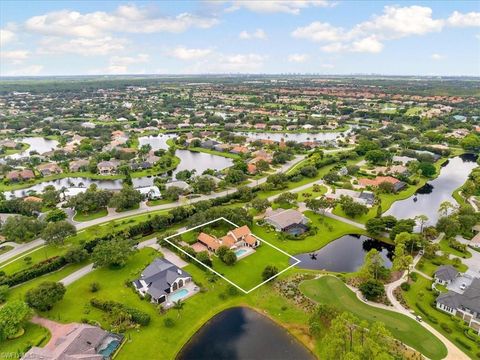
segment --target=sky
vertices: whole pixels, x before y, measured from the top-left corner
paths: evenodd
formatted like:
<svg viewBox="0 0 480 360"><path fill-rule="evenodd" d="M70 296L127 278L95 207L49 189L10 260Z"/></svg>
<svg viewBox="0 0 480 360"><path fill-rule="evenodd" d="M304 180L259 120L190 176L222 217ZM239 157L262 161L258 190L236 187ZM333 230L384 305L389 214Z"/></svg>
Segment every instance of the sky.
<svg viewBox="0 0 480 360"><path fill-rule="evenodd" d="M22 1L1 0L0 8L0 76L90 75L109 74L188 74L251 73L274 74L287 73L417 75L480 76L480 1L371 1L289 0L173 1Z"/></svg>

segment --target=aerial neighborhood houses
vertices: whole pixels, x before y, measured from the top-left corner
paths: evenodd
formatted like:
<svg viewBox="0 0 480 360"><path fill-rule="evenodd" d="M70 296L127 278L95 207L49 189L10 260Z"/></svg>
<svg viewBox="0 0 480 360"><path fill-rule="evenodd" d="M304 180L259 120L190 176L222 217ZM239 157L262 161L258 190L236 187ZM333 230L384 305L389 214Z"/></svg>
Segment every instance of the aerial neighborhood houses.
<svg viewBox="0 0 480 360"><path fill-rule="evenodd" d="M434 285L439 284L445 286L448 291L440 294L436 300L436 307L441 310L462 319L465 323L476 331L480 336L480 279L477 274L467 271L464 275L450 265L442 265L436 271L434 275Z"/></svg>
<svg viewBox="0 0 480 360"><path fill-rule="evenodd" d="M364 190L365 191L358 191L346 189L336 189L335 192L329 193L324 196L330 200L340 200L342 196L348 196L352 198L356 202L365 206L370 207L374 205L375 201L375 196L373 192Z"/></svg>
<svg viewBox="0 0 480 360"><path fill-rule="evenodd" d="M389 176L378 176L373 179L366 178L362 178L358 179L358 183L360 187L369 188L369 187L374 188L378 187L380 184L385 183L389 183L393 185L393 189L395 193L403 189L406 185L407 184L393 177Z"/></svg>
<svg viewBox="0 0 480 360"><path fill-rule="evenodd" d="M220 238L208 234L203 232L200 232L197 237L198 244L193 244L192 248L198 252L206 250L215 253L221 246L225 246L229 249L235 250L242 248L248 248L255 249L260 245L260 241L252 234L248 226L244 225L236 228L227 232L227 234Z"/></svg>
<svg viewBox="0 0 480 360"><path fill-rule="evenodd" d="M120 165L120 161L113 159L106 161L102 161L97 164L97 167L99 174L104 175L112 175L116 173L118 168Z"/></svg>

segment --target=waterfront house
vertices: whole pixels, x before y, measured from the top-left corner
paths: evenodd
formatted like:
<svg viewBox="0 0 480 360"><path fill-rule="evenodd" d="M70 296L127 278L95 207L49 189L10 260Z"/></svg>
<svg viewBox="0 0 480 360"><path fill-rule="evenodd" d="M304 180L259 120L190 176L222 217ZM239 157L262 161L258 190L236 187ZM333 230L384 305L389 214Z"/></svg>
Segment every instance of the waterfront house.
<svg viewBox="0 0 480 360"><path fill-rule="evenodd" d="M71 172L77 172L87 170L89 163L89 161L85 159L81 159L79 160L75 160L70 162L69 164L69 168Z"/></svg>
<svg viewBox="0 0 480 360"><path fill-rule="evenodd" d="M377 176L376 178L372 179L365 178L361 178L357 181L361 187L377 187L382 183L387 182L392 184L395 192L397 192L404 188L406 185L405 183L393 177L389 176Z"/></svg>
<svg viewBox="0 0 480 360"><path fill-rule="evenodd" d="M120 164L120 161L112 159L110 159L112 160L99 162L97 165L97 167L99 174L104 175L110 175L116 173L117 169Z"/></svg>
<svg viewBox="0 0 480 360"><path fill-rule="evenodd" d="M230 231L228 231L226 235L220 238L202 232L198 235L197 239L199 243L205 246L208 250L212 252L216 252L220 246L225 246L231 249L238 249L244 247L255 249L260 245L259 240L252 235L251 231L248 226L244 225L244 226L236 228Z"/></svg>
<svg viewBox="0 0 480 360"><path fill-rule="evenodd" d="M450 265L443 265L439 267L438 268L434 274L434 282L443 285L447 285L451 283L459 276L459 272L452 266Z"/></svg>
<svg viewBox="0 0 480 360"><path fill-rule="evenodd" d="M8 172L5 177L10 181L17 181L30 180L35 178L35 175L32 170L28 169L23 169L25 170L16 170Z"/></svg>
<svg viewBox="0 0 480 360"><path fill-rule="evenodd" d="M278 231L286 232L292 234L300 234L305 232L309 228L305 225L310 221L302 213L296 210L292 209L278 209L274 210L270 209L267 210L264 218L265 222L271 225Z"/></svg>
<svg viewBox="0 0 480 360"><path fill-rule="evenodd" d="M62 173L62 169L57 164L53 163L48 163L46 164L42 164L37 166L37 170L41 173L42 176L47 176L51 175L58 174Z"/></svg>

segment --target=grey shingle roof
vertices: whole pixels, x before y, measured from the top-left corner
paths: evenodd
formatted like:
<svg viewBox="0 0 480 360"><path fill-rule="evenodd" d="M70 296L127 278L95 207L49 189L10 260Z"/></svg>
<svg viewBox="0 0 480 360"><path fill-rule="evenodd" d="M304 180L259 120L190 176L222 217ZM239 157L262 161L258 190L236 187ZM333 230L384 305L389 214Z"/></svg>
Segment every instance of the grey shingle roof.
<svg viewBox="0 0 480 360"><path fill-rule="evenodd" d="M453 280L457 277L459 273L453 266L449 265L441 265L435 272L435 277L441 280L446 281L451 281Z"/></svg>

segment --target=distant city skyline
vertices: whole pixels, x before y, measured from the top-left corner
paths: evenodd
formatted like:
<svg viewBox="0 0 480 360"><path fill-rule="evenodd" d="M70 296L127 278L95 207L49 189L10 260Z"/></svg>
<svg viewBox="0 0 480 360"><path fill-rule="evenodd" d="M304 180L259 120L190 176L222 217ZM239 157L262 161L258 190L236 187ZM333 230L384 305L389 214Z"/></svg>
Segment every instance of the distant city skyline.
<svg viewBox="0 0 480 360"><path fill-rule="evenodd" d="M13 76L159 74L224 74L249 73L253 74L308 73L332 75L366 74L443 76L480 76L480 6L478 1L397 1L331 1L327 0L267 1L184 1L180 2L130 1L7 1L0 2L0 76Z"/></svg>

